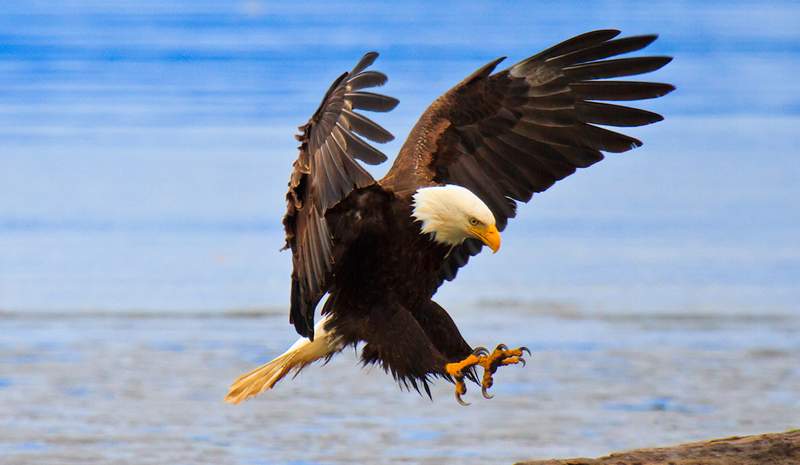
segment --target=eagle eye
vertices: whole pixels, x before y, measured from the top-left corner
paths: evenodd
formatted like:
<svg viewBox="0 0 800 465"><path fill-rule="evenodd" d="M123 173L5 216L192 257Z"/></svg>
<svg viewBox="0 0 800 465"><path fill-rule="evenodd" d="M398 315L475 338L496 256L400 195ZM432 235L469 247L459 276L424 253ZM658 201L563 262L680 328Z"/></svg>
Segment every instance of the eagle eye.
<svg viewBox="0 0 800 465"><path fill-rule="evenodd" d="M480 221L473 217L470 217L469 220L470 225L475 226L479 225L480 223Z"/></svg>

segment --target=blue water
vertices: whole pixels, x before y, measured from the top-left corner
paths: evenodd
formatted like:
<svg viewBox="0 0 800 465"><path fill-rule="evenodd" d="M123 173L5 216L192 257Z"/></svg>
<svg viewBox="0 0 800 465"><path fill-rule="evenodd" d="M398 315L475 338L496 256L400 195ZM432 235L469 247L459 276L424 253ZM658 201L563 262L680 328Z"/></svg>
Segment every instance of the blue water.
<svg viewBox="0 0 800 465"><path fill-rule="evenodd" d="M800 166L798 162L800 103L800 36L797 3L709 2L600 2L589 8L557 2L510 5L411 2L402 8L354 2L334 6L319 2L291 5L254 1L8 2L0 21L0 309L14 311L55 310L215 310L286 306L289 254L279 254L285 180L296 151L292 134L314 109L329 82L368 49L382 52L377 67L391 76L385 91L402 101L394 112L376 117L399 138L384 149L393 156L418 115L432 99L486 61L503 54L515 61L569 35L594 28L618 27L628 34L658 32L662 36L648 51L677 57L674 62L651 78L677 84L676 93L644 105L667 116L664 123L629 131L645 141L643 149L610 159L563 182L524 207L507 232L501 254L479 258L440 294L443 301L458 304L491 299L564 302L586 309L657 311L793 310L800 299L797 282L800 277Z"/></svg>

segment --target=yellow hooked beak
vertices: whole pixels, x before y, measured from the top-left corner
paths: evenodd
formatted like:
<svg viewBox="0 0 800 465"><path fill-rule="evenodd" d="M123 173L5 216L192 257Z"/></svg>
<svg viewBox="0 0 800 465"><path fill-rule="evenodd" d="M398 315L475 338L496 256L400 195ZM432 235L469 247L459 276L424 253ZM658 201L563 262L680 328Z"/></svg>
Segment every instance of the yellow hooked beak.
<svg viewBox="0 0 800 465"><path fill-rule="evenodd" d="M495 253L499 250L501 243L501 237L499 231L493 223L492 225L481 225L470 227L470 231L475 237L479 239L491 249Z"/></svg>

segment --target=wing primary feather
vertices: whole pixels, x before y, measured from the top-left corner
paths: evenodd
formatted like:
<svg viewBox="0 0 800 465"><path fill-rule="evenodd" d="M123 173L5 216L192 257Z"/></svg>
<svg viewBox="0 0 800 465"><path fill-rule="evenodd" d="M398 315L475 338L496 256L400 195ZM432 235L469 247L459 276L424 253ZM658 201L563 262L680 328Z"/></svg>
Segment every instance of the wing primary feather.
<svg viewBox="0 0 800 465"><path fill-rule="evenodd" d="M371 146L345 128L337 122L337 126L343 135L347 145L348 151L352 156L372 165L380 164L387 159L386 155Z"/></svg>
<svg viewBox="0 0 800 465"><path fill-rule="evenodd" d="M371 177L358 163L354 161L348 156L343 159L345 167L354 183L355 187L363 187L373 182ZM339 150L343 153L347 153L347 143L343 133L344 130L337 127L332 131L332 138Z"/></svg>
<svg viewBox="0 0 800 465"><path fill-rule="evenodd" d="M359 188L365 187L373 183L374 181L371 176L360 164L349 158L346 158L346 164L347 168L351 175L354 180L354 187Z"/></svg>
<svg viewBox="0 0 800 465"><path fill-rule="evenodd" d="M642 126L654 123L663 120L662 116L656 113L640 109L604 103L590 102L581 102L576 104L575 110L579 119L584 122L605 125L624 127Z"/></svg>
<svg viewBox="0 0 800 465"><path fill-rule="evenodd" d="M579 168L586 168L602 160L605 156L599 150L583 147L575 147L553 146L553 148L563 155L568 162Z"/></svg>
<svg viewBox="0 0 800 465"><path fill-rule="evenodd" d="M605 30L598 30L587 32L566 40L547 49L531 57L531 59L546 59L550 57L562 55L577 50L610 40L619 35L622 31L614 29L607 29Z"/></svg>
<svg viewBox="0 0 800 465"><path fill-rule="evenodd" d="M387 112L392 110L398 105L399 101L395 98L379 94L368 92L345 92L345 97L351 104L354 109L361 109L369 111L382 112Z"/></svg>
<svg viewBox="0 0 800 465"><path fill-rule="evenodd" d="M599 127L588 124L584 124L579 127L579 132L583 141L593 148L614 153L621 153L641 146L642 142L635 138Z"/></svg>
<svg viewBox="0 0 800 465"><path fill-rule="evenodd" d="M535 62L539 62L549 58L565 54L601 43L614 38L621 33L619 30L609 29L607 30L598 30L585 33L579 35L555 45L520 62L512 67L516 71L524 75L531 66L536 66Z"/></svg>
<svg viewBox="0 0 800 465"><path fill-rule="evenodd" d="M362 136L379 143L386 143L391 141L395 138L392 134L370 119L364 116L344 108L341 112L345 115L352 130Z"/></svg>
<svg viewBox="0 0 800 465"><path fill-rule="evenodd" d="M651 57L645 57L627 58L594 62L576 65L563 68L564 74L570 78L576 80L589 80L610 78L642 74L657 70L669 63L673 59L670 57L653 56Z"/></svg>
<svg viewBox="0 0 800 465"><path fill-rule="evenodd" d="M377 71L366 71L352 77L352 78L348 80L348 86L349 90L353 91L362 89L382 86L387 82L388 78L385 74Z"/></svg>
<svg viewBox="0 0 800 465"><path fill-rule="evenodd" d="M366 53L350 72L349 75L356 75L360 73L367 68L372 65L379 55L376 51L371 51Z"/></svg>
<svg viewBox="0 0 800 465"><path fill-rule="evenodd" d="M569 84L576 97L581 99L592 100L626 101L657 98L665 95L675 90L674 86L669 84L661 83L630 81L588 81Z"/></svg>
<svg viewBox="0 0 800 465"><path fill-rule="evenodd" d="M529 121L526 114L512 130L512 132L528 139L535 141L551 144L570 146L576 143L573 132L570 128L546 127L539 124L535 121Z"/></svg>
<svg viewBox="0 0 800 465"><path fill-rule="evenodd" d="M560 67L571 64L581 63L599 60L614 56L639 50L647 46L657 39L658 35L643 35L623 38L613 40L558 56L547 59L546 63L552 65Z"/></svg>

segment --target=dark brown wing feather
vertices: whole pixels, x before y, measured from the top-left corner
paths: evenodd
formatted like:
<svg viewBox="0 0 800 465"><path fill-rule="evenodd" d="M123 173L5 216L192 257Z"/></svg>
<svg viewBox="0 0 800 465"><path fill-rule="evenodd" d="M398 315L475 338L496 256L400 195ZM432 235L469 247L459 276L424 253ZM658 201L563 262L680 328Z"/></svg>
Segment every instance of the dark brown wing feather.
<svg viewBox="0 0 800 465"><path fill-rule="evenodd" d="M283 219L286 235L286 247L292 250L293 264L290 320L301 335L313 338L314 309L327 290L329 276L335 261L331 231L325 219L325 213L340 202L353 190L374 184L374 180L355 159L375 165L386 160L386 156L363 140L360 136L376 142L388 142L394 138L390 133L373 121L353 110L388 111L397 106L397 99L359 90L382 85L388 80L385 75L376 71L364 71L377 59L378 53L370 52L362 58L352 71L343 74L331 85L319 107L308 122L299 128L300 154L294 163L287 194L287 211Z"/></svg>
<svg viewBox="0 0 800 465"><path fill-rule="evenodd" d="M657 36L649 35L615 39L619 30L602 30L586 33L563 42L495 74L491 74L502 58L493 61L482 67L433 103L418 121L389 173L379 183L400 194L411 195L418 187L441 184L457 184L469 188L491 208L501 231L516 213L516 202L528 202L534 193L542 192L577 169L587 167L601 160L604 152L623 152L642 145L638 139L594 125L626 127L650 124L663 119L660 115L644 110L600 102L636 100L660 97L675 89L669 84L626 81L595 81L601 79L630 76L657 70L672 60L668 57L607 58L642 49L654 41ZM480 252L482 244L475 240L469 240L452 251L442 266L440 279L451 280L471 256Z"/></svg>

